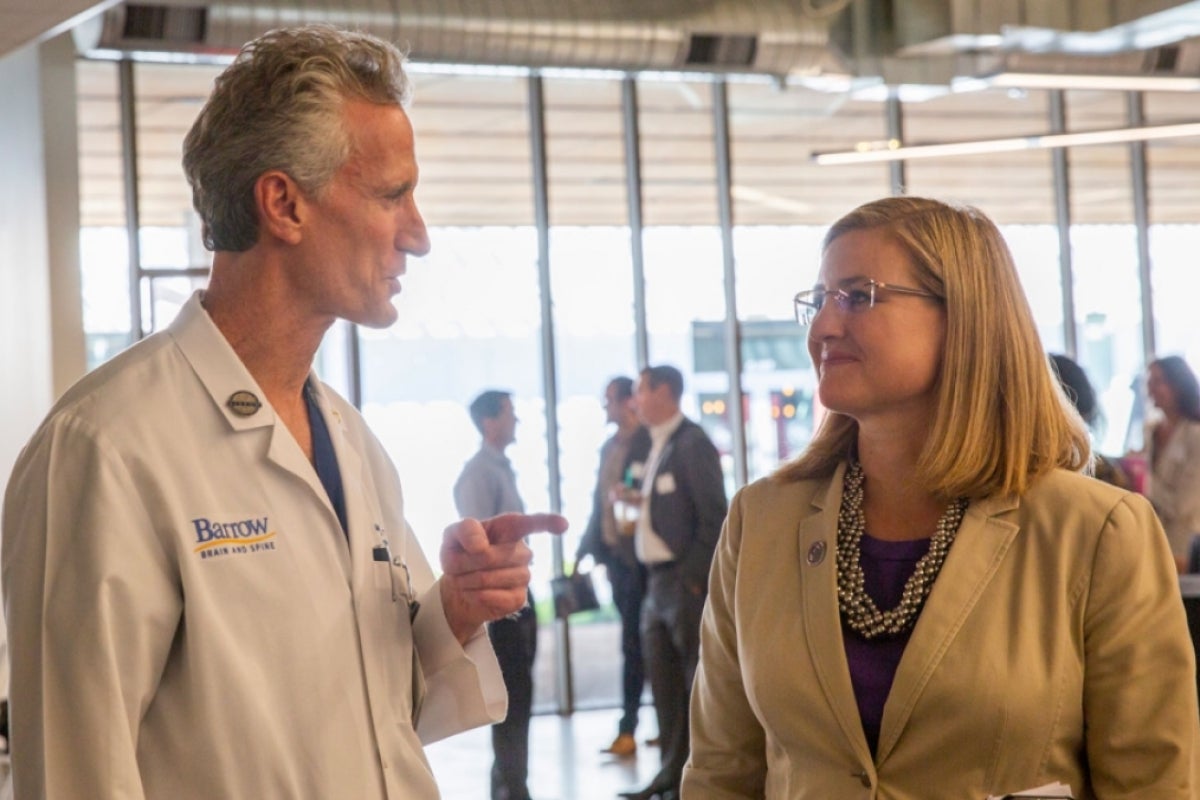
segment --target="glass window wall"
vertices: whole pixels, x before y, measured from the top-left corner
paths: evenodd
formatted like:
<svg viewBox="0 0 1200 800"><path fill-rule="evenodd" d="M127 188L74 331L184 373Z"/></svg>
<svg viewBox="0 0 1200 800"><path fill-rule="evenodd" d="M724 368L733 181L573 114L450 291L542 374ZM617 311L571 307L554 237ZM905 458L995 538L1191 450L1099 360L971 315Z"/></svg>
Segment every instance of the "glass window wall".
<svg viewBox="0 0 1200 800"><path fill-rule="evenodd" d="M128 245L123 184L124 177L116 63L80 60L76 66L81 222L80 248L83 315L87 368L93 368L131 344Z"/></svg>
<svg viewBox="0 0 1200 800"><path fill-rule="evenodd" d="M439 74L416 72L412 116L422 177L416 196L430 229L431 253L425 259L411 259L397 303L399 322L385 330L360 330L363 414L395 463L405 490L405 511L426 553L436 559L444 527L458 518L451 490L465 462L479 449L480 439L466 408L478 393L493 388L512 392L518 423L515 442L506 452L517 474L518 488L527 510L546 510L550 507L537 259L530 178L527 79L516 75ZM550 626L542 625L535 668L535 708L552 708L556 694L556 644ZM530 537L535 554L532 589L542 622L548 621L553 560L549 536ZM465 216L464 209L448 210L461 200L478 212L477 225L460 227L438 224L443 215ZM504 158L488 159L498 141L504 141Z"/></svg>
<svg viewBox="0 0 1200 800"><path fill-rule="evenodd" d="M827 168L811 163L809 152L844 148L847 141L877 141L884 138L884 121L879 105L795 86L781 87L774 82L750 80L728 83L737 305L740 329L746 414L747 477L751 480L765 476L804 447L813 432L815 380L803 330L795 323L792 297L815 282L820 261L820 241L833 218L864 202L887 194L887 169L874 165ZM725 370L724 340L715 339L707 346L708 357ZM715 335L720 333L719 325L708 325Z"/></svg>
<svg viewBox="0 0 1200 800"><path fill-rule="evenodd" d="M431 557L437 552L443 527L457 517L450 487L480 441L465 406L484 387L512 390L520 424L510 453L527 507L548 508L550 501L537 232L534 225L527 76L511 71L415 67L413 116L421 174L417 197L430 228L433 252L409 264L396 325L383 331L334 328L317 362L322 375L348 394L360 375L364 413L400 470L410 521ZM821 238L830 222L856 205L889 193L887 164L818 168L808 155L887 138L882 104L755 80L732 79L728 85L735 263L749 479L761 478L804 446L812 432L814 380L802 331L795 325L790 298L816 279ZM549 249L562 509L573 525L562 544L569 563L590 512L599 446L608 434L600 398L609 377L636 374L638 326L628 209L620 77L558 75L544 79L550 228ZM648 75L637 78L644 207L644 274L649 360L677 365L685 374L684 412L704 425L722 452L730 491L733 477L723 242L719 226L712 86L707 79ZM1137 402L1142 328L1127 146L1070 150L1074 321L1081 359L1101 393L1108 426L1096 434L1104 452L1119 454ZM135 77L143 327L163 327L204 278L210 255L198 247L198 229L178 160L182 141L219 67L137 63ZM1002 224L1047 350L1064 349L1063 299L1050 153L912 161L905 166L908 192L977 205ZM117 65L84 61L79 64L84 303L91 366L129 343L130 313ZM1187 177L1200 151L1191 140L1149 144L1151 274L1158 349L1200 362L1200 337L1191 324L1191 254L1200 243ZM930 141L1048 131L1047 93L996 90L904 104L906 141ZM593 617L571 620L576 705L616 704L619 648L614 614L606 608ZM1067 93L1068 130L1125 125L1124 94ZM545 625L535 681L538 709L557 708L555 626ZM534 592L547 607L554 559L549 537L535 537ZM1178 97L1146 96L1148 122L1166 123L1186 117ZM352 335L358 336L360 364L348 361Z"/></svg>
<svg viewBox="0 0 1200 800"><path fill-rule="evenodd" d="M1095 387L1101 414L1093 428L1095 447L1107 455L1123 455L1137 413L1138 377L1143 360L1139 279L1130 152L1128 144L1075 148L1067 152L1072 222L1071 241L1077 359ZM1127 97L1121 92L1065 91L1067 131L1081 131L1124 127L1127 123Z"/></svg>
<svg viewBox="0 0 1200 800"><path fill-rule="evenodd" d="M1200 138L1186 138L1149 142L1146 146L1148 167L1150 235L1151 294L1153 306L1156 351L1163 355L1182 355L1195 369L1200 367L1200 326L1195 325L1195 255L1200 249L1200 228L1195 197L1195 176L1200 163ZM1156 92L1144 94L1144 114L1148 124L1168 124L1193 120L1195 116L1195 95L1191 93Z"/></svg>
<svg viewBox="0 0 1200 800"><path fill-rule="evenodd" d="M584 79L563 77L544 80L550 235L550 266L558 396L558 436L562 510L572 525L562 541L567 572L571 571L580 538L589 521L599 465L598 448L614 431L607 423L602 399L608 382L615 376L637 377L632 249L628 207L621 83L615 79ZM599 612L573 616L569 627L574 706L583 708L621 705L621 627L602 566L592 576L602 608Z"/></svg>

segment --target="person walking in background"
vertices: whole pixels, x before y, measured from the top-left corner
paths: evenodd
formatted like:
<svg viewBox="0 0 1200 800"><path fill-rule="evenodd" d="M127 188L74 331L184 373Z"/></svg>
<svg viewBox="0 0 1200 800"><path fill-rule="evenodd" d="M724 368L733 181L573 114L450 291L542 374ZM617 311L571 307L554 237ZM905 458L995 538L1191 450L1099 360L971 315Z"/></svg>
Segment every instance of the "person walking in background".
<svg viewBox="0 0 1200 800"><path fill-rule="evenodd" d="M641 615L642 648L655 702L662 751L660 771L644 789L621 793L622 798L674 800L678 795L682 771L688 756L688 704L699 653L699 621L707 593L709 569L727 508L724 478L717 449L700 426L683 415L680 406L683 390L683 375L673 366L651 366L641 371L634 396L638 417L649 430L649 438L631 450L627 467L639 482L637 495L641 508L635 531L635 552L648 571L648 584Z"/></svg>
<svg viewBox="0 0 1200 800"><path fill-rule="evenodd" d="M171 324L96 369L65 393L22 452L6 490L3 519L3 586L12 671L10 717L15 797L19 800L214 800L218 798L353 798L357 800L433 800L439 793L421 744L503 718L506 694L483 625L525 603L531 553L522 538L535 530L566 528L559 515L512 515L459 522L444 529L437 581L408 525L396 468L357 410L316 377L311 364L326 331L338 318L377 329L392 325L407 260L430 249L426 229L413 197L417 177L412 128L403 107L409 90L400 52L377 37L314 26L273 31L247 44L219 78L184 142L184 165L213 262L207 289L194 293Z"/></svg>
<svg viewBox="0 0 1200 800"><path fill-rule="evenodd" d="M631 449L636 448L649 452L649 432L640 424L634 404L632 379L618 376L606 386L604 403L607 422L616 425L616 431L600 448L600 461L589 522L577 549L576 563L590 555L605 568L621 623L622 683L623 714L619 722L617 736L603 752L622 757L635 756L637 748L635 737L645 679L640 630L640 617L646 582L646 568L638 560L634 546L634 520L615 518L614 511L614 491L627 483L624 473Z"/></svg>
<svg viewBox="0 0 1200 800"><path fill-rule="evenodd" d="M525 604L515 615L488 623L488 632L502 672L508 695L508 716L492 726L494 761L491 773L491 800L531 800L527 785L529 746L529 731L533 698L533 667L536 655L538 626L531 592ZM485 519L508 512L523 512L524 505L517 489L515 473L504 451L515 441L516 417L510 392L487 390L475 398L469 406L470 418L482 437L480 449L465 465L454 486L454 497L458 513L465 518Z"/></svg>
<svg viewBox="0 0 1200 800"><path fill-rule="evenodd" d="M1184 359L1178 356L1167 356L1151 362L1148 368L1146 387L1148 397L1162 416L1148 427L1146 441L1149 465L1146 493L1162 521L1180 572L1186 571L1191 538L1200 533L1200 386L1194 373Z"/></svg>
<svg viewBox="0 0 1200 800"><path fill-rule="evenodd" d="M1090 431L1094 432L1101 415L1095 391L1083 368L1068 356L1060 354L1051 354L1050 359L1057 378L1065 394L1088 427ZM1131 488L1131 482L1119 464L1115 461L1097 453L1093 453L1092 474L1095 478L1125 489Z"/></svg>
<svg viewBox="0 0 1200 800"><path fill-rule="evenodd" d="M829 410L809 447L774 474L742 489L733 500L714 561L692 709L692 754L683 779L684 798L797 800L880 796L895 800L978 800L1057 785L1075 800L1193 800L1200 795L1200 723L1193 647L1166 537L1146 498L1077 474L1089 461L1089 434L1054 382L1009 250L994 223L978 210L915 197L892 197L862 205L833 224L824 238L817 284L793 299L817 373L819 401Z"/></svg>

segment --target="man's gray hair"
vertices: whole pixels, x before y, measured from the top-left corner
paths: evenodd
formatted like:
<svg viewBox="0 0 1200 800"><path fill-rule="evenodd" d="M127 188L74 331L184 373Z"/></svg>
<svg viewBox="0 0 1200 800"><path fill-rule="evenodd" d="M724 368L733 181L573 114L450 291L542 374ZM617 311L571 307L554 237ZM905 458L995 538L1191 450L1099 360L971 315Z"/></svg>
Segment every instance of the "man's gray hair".
<svg viewBox="0 0 1200 800"><path fill-rule="evenodd" d="M319 25L271 31L245 45L234 61L216 80L214 89L184 141L184 169L193 193L193 204L202 221L204 245L211 250L246 251L258 240L259 224L254 193L255 182L265 172L278 169L290 176L306 192L319 193L350 155L350 138L342 123L341 109L347 100L362 100L383 105L406 105L411 89L403 68L404 55L393 45L368 34L342 31L329 26Z"/></svg>

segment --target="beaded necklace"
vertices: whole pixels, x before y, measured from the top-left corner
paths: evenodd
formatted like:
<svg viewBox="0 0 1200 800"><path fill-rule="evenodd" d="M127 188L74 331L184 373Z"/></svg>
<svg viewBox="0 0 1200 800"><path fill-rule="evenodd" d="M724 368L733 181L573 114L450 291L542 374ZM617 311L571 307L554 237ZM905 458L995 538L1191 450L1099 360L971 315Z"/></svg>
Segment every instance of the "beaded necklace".
<svg viewBox="0 0 1200 800"><path fill-rule="evenodd" d="M837 560L839 609L847 625L868 640L881 636L895 636L912 628L937 577L956 534L968 504L967 498L959 498L950 503L938 522L927 553L918 561L915 570L906 583L899 604L893 609L881 612L865 589L865 580L860 561L861 555L860 542L865 531L864 494L864 475L860 464L854 460L846 470L838 519Z"/></svg>

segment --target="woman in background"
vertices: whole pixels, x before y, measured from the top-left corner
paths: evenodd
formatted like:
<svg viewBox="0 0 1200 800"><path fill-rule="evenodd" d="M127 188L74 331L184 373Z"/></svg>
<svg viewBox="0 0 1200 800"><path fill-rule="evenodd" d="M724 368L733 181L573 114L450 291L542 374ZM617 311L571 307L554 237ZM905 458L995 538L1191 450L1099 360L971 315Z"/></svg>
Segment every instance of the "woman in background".
<svg viewBox="0 0 1200 800"><path fill-rule="evenodd" d="M692 754L681 785L684 800L878 798L893 800L977 800L1061 782L1080 800L1192 800L1200 795L1200 726L1193 653L1167 540L1146 499L1077 474L1089 458L1088 433L1052 376L1007 247L995 225L977 210L911 197L893 197L864 205L834 224L825 238L818 284L795 298L828 413L809 448L774 475L745 487L733 501L715 557L702 627L701 658L692 695Z"/></svg>
<svg viewBox="0 0 1200 800"><path fill-rule="evenodd" d="M1162 521L1180 572L1186 571L1189 547L1193 536L1200 533L1200 386L1195 375L1186 362L1179 356L1168 356L1154 361L1149 364L1146 387L1149 398L1161 413L1161 418L1150 426L1146 439L1150 469L1146 493Z"/></svg>
<svg viewBox="0 0 1200 800"><path fill-rule="evenodd" d="M1063 354L1051 354L1050 359L1063 390L1089 428L1094 431L1100 414L1095 391L1083 368L1074 360ZM1093 453L1092 473L1095 478L1125 489L1131 488L1131 482L1125 472L1115 461L1100 454Z"/></svg>

